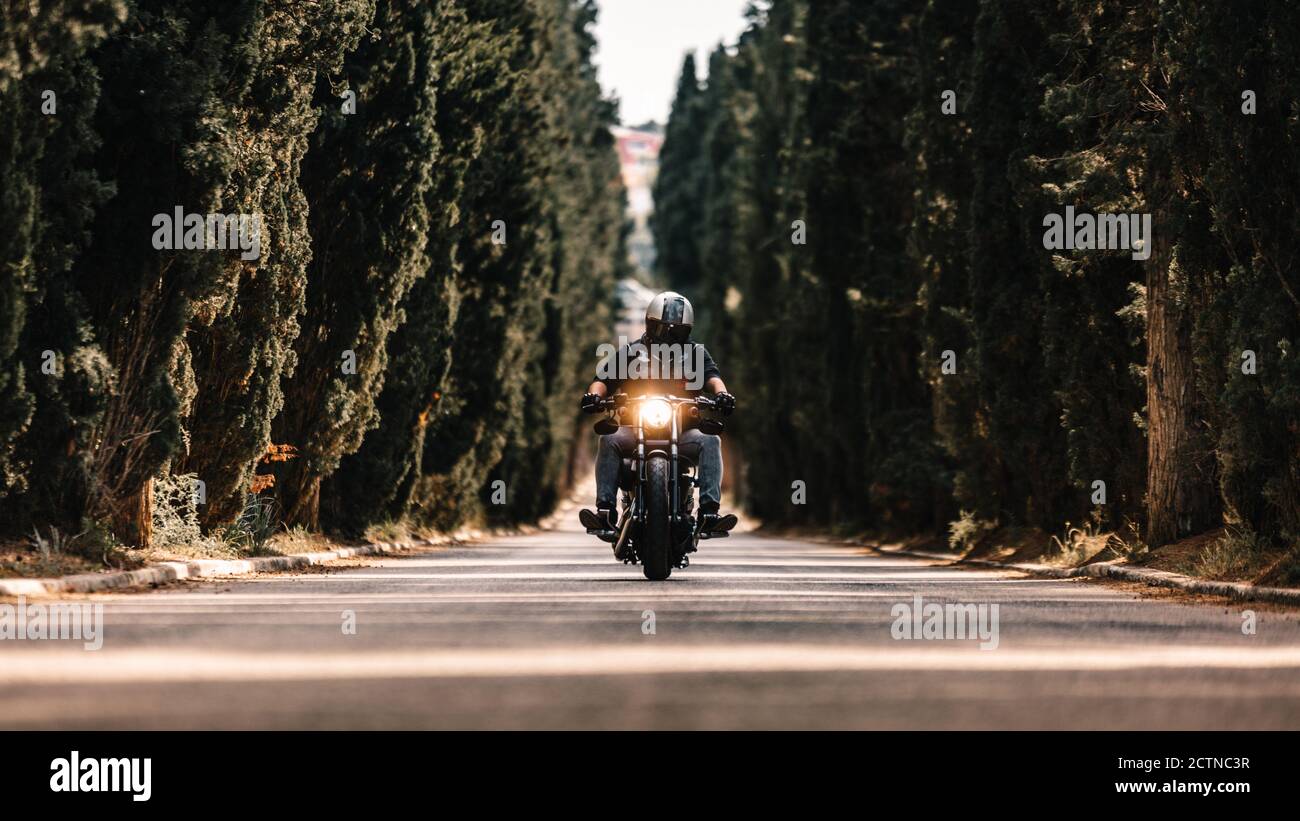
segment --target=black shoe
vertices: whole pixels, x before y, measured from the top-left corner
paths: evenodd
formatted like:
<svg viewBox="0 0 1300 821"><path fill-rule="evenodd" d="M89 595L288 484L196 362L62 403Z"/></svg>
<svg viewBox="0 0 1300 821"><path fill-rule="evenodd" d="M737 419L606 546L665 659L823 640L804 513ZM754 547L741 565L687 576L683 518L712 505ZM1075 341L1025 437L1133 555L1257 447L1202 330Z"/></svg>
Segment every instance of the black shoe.
<svg viewBox="0 0 1300 821"><path fill-rule="evenodd" d="M716 512L702 513L700 524L702 535L708 536L725 534L732 530L738 523L738 517L733 514L720 515Z"/></svg>
<svg viewBox="0 0 1300 821"><path fill-rule="evenodd" d="M597 506L597 518L607 523L608 529L618 530L619 517L617 510L611 507L607 508Z"/></svg>
<svg viewBox="0 0 1300 821"><path fill-rule="evenodd" d="M598 508L594 513L588 509L581 510L579 514L580 522L589 533L594 533L598 535L616 532L617 528L617 514L611 509Z"/></svg>

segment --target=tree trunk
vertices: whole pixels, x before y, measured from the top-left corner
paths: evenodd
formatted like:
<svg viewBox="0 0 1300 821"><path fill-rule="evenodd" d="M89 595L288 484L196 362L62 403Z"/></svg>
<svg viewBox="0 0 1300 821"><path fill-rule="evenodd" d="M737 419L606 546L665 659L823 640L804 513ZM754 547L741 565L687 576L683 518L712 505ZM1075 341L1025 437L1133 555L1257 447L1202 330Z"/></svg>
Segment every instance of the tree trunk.
<svg viewBox="0 0 1300 821"><path fill-rule="evenodd" d="M277 494L283 507L281 513L284 523L290 526L301 526L311 530L319 530L321 477L313 473L309 473L305 465L298 461L285 466L277 482Z"/></svg>
<svg viewBox="0 0 1300 821"><path fill-rule="evenodd" d="M148 548L152 540L152 478L146 480L141 488L134 494L119 501L111 526L112 532L126 544L133 545L140 548Z"/></svg>
<svg viewBox="0 0 1300 821"><path fill-rule="evenodd" d="M1187 272L1181 269L1168 228L1176 223L1157 212L1153 221L1155 236L1146 240L1153 243L1146 274L1148 447L1145 542L1153 548L1214 527L1219 519L1219 502L1211 453L1205 443L1195 379L1192 343L1192 314L1188 299Z"/></svg>

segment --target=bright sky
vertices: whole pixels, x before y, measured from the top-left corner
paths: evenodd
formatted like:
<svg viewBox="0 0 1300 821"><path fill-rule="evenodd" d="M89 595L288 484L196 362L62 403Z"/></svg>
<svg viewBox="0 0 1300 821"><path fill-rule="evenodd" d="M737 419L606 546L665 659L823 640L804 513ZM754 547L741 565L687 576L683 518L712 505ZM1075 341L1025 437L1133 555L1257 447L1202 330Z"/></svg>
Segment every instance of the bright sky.
<svg viewBox="0 0 1300 821"><path fill-rule="evenodd" d="M652 118L662 125L668 117L682 61L687 51L695 51L699 77L706 75L708 55L720 40L733 44L745 27L744 12L750 0L598 0L599 16L595 31L599 44L595 59L605 93L619 97L621 119L624 124L635 125Z"/></svg>

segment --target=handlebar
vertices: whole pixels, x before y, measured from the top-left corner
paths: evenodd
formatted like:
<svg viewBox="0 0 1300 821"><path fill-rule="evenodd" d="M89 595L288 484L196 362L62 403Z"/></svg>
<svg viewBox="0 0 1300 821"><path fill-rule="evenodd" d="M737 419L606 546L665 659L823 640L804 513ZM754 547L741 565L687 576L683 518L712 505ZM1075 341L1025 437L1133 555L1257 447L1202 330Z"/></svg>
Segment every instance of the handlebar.
<svg viewBox="0 0 1300 821"><path fill-rule="evenodd" d="M718 405L716 400L705 396L687 397L680 397L669 395L655 395L633 396L623 393L608 397L602 398L598 405L600 411L610 411L623 408L631 401L640 401L652 399L657 399L667 401L673 404L692 404L699 408L710 409L716 409Z"/></svg>
<svg viewBox="0 0 1300 821"><path fill-rule="evenodd" d="M657 400L666 401L675 406L684 405L691 406L693 416L698 414L698 410L707 410L716 411L724 415L730 415L730 410L719 403L716 399L705 396L685 397L670 395L644 395L634 396L624 393L620 393L613 396L602 398L590 412L594 413L607 412L611 413L623 409L635 401Z"/></svg>

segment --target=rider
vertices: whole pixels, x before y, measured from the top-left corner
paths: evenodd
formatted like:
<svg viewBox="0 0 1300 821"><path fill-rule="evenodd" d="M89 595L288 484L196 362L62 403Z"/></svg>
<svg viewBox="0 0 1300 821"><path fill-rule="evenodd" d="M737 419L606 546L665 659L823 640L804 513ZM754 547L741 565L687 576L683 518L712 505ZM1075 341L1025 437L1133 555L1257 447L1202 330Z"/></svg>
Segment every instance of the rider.
<svg viewBox="0 0 1300 821"><path fill-rule="evenodd" d="M620 349L618 362L626 363L635 358L648 359L665 353L682 357L681 367L673 368L671 362L661 361L658 368L641 368L614 376L599 373L582 398L581 409L588 413L600 412L600 400L621 390L631 395L663 393L682 396L700 394L699 385L714 395L718 408L727 414L735 409L736 400L728 391L718 368L704 346L689 341L694 319L691 303L682 295L671 291L658 294L646 308L646 331L637 343ZM698 463L702 525L707 530L718 523L723 468L720 437L699 431L692 420L687 420L679 436L679 452ZM618 517L615 502L622 459L636 453L636 432L633 426L621 426L616 433L601 436L596 461L597 519L611 529L617 529ZM679 375L687 379L663 378Z"/></svg>

